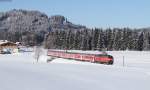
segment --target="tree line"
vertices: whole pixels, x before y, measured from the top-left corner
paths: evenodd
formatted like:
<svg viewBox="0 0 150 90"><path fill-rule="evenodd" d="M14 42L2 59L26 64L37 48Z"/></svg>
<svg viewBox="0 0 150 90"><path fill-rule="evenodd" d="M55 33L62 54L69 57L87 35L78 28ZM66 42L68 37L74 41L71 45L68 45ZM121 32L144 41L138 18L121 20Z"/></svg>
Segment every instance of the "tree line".
<svg viewBox="0 0 150 90"><path fill-rule="evenodd" d="M45 48L58 49L67 49L84 50L98 50L103 51L108 50L112 51L113 50L136 50L140 51L145 50L150 50L150 34L149 30L140 29L140 30L126 28L120 29L117 28L111 29L110 28L105 30L100 28L96 28L91 30L91 29L78 30L72 31L74 30L58 30L49 32L46 36L45 34L44 44Z"/></svg>
<svg viewBox="0 0 150 90"><path fill-rule="evenodd" d="M48 32L40 31L34 32L36 31L28 31L20 32L18 31L14 32L0 31L0 39L3 40L8 40L14 42L20 42L24 45L33 46L42 45L46 48L53 49L65 49L84 50L98 50L102 51L109 50L109 51L116 50L136 50L141 51L146 50L150 50L150 30L148 29L139 29L121 28L123 29L115 28L111 29L111 28L106 29L96 28L95 29L91 29L75 30L70 29L64 30L49 30Z"/></svg>

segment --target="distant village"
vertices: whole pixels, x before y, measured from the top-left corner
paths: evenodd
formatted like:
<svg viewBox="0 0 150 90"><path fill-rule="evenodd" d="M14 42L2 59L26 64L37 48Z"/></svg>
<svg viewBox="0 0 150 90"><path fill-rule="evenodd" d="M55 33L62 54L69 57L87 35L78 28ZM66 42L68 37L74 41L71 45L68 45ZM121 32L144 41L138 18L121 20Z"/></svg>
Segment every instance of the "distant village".
<svg viewBox="0 0 150 90"><path fill-rule="evenodd" d="M21 42L13 42L6 40L0 40L0 54L9 54L21 52L33 51L30 49L30 50L25 46L22 45Z"/></svg>

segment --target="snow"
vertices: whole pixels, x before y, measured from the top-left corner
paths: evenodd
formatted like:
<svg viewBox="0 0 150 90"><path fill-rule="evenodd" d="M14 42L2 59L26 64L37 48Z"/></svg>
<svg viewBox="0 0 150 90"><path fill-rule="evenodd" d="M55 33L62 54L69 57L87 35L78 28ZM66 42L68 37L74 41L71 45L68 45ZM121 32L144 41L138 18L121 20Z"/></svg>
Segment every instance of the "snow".
<svg viewBox="0 0 150 90"><path fill-rule="evenodd" d="M87 51L75 50L61 50L53 49L49 49L53 51L57 51L68 52L77 53L90 54L104 54L104 50L103 52L101 51Z"/></svg>
<svg viewBox="0 0 150 90"><path fill-rule="evenodd" d="M48 57L43 54L40 56L38 63L34 58L34 53L30 52L12 54L8 55L0 55L0 90L150 90L150 52L146 51L139 52L137 51L109 51L108 54L110 54L114 56L115 61L114 65L108 65L98 64L86 62L82 62L73 60L69 60L60 58L53 59L53 61L46 63L47 58L51 58L52 57ZM123 55L125 64L123 67ZM88 51L91 52L95 52L93 51Z"/></svg>
<svg viewBox="0 0 150 90"><path fill-rule="evenodd" d="M115 58L115 60L114 64L117 66L119 66L123 65L123 56L124 58L125 66L128 67L135 67L146 68L150 68L150 52L148 51L118 51L120 52L116 51L112 51L107 53L111 55Z"/></svg>

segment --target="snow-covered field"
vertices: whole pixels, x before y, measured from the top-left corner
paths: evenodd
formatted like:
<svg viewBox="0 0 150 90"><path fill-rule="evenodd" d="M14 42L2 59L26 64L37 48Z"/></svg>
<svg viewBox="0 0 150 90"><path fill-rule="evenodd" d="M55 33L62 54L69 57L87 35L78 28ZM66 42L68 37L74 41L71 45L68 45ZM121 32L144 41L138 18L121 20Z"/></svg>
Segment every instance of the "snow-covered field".
<svg viewBox="0 0 150 90"><path fill-rule="evenodd" d="M150 52L124 51L110 51L108 53L114 56L114 61L115 59L114 65L107 65L91 63L87 62L83 62L58 58L53 60L52 62L46 63L46 59L47 57L43 55L41 56L39 61L38 64L34 58L34 54L30 52L26 53L22 53L6 55L0 55L0 90L150 90ZM124 58L124 67L123 64L123 56Z"/></svg>

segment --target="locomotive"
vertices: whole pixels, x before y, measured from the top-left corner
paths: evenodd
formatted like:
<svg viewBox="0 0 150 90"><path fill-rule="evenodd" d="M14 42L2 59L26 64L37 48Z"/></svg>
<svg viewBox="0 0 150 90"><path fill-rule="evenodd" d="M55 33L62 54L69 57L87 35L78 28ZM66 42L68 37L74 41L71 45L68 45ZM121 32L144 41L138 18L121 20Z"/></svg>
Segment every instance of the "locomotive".
<svg viewBox="0 0 150 90"><path fill-rule="evenodd" d="M49 49L47 53L48 56L61 58L72 59L82 61L86 61L94 63L98 63L112 65L114 61L113 56L106 54L108 53L94 54L81 53L73 52L61 51L55 50L51 50Z"/></svg>

